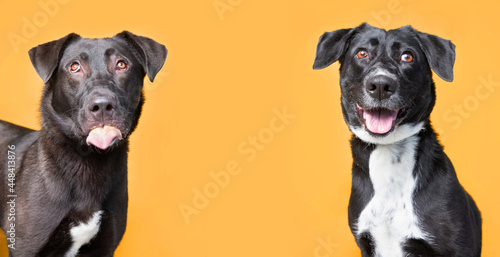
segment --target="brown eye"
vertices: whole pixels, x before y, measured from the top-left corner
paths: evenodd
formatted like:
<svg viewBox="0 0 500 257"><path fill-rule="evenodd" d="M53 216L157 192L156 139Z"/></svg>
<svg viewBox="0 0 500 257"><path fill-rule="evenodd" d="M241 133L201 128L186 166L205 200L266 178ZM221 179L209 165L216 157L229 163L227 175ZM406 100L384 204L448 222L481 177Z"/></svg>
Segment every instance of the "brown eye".
<svg viewBox="0 0 500 257"><path fill-rule="evenodd" d="M360 59L364 59L364 58L368 57L368 53L366 51L362 50L360 50L356 55L356 57Z"/></svg>
<svg viewBox="0 0 500 257"><path fill-rule="evenodd" d="M81 67L79 63L75 62L76 63L71 64L70 69L70 71L75 73L80 71L81 69Z"/></svg>
<svg viewBox="0 0 500 257"><path fill-rule="evenodd" d="M413 56L411 54L407 53L403 54L401 57L401 61L406 62L412 62L413 60Z"/></svg>
<svg viewBox="0 0 500 257"><path fill-rule="evenodd" d="M116 66L119 70L122 70L126 68L127 66L127 64L125 62L121 61L119 61Z"/></svg>

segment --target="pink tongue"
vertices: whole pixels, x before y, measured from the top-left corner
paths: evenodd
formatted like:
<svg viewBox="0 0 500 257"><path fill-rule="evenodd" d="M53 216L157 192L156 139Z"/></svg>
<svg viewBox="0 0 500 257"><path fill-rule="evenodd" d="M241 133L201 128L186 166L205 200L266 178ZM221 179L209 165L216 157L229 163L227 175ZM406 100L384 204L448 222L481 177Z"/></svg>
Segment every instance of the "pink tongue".
<svg viewBox="0 0 500 257"><path fill-rule="evenodd" d="M99 148L104 150L108 148L114 141L115 139L120 140L122 139L122 135L120 130L118 128L110 126L105 126L103 127L99 127L92 129L88 136L86 140L86 142L89 146L91 144Z"/></svg>
<svg viewBox="0 0 500 257"><path fill-rule="evenodd" d="M374 110L363 110L363 116L367 129L373 133L384 134L390 131L392 127L394 121L397 117L397 111L395 111L384 109L376 109Z"/></svg>

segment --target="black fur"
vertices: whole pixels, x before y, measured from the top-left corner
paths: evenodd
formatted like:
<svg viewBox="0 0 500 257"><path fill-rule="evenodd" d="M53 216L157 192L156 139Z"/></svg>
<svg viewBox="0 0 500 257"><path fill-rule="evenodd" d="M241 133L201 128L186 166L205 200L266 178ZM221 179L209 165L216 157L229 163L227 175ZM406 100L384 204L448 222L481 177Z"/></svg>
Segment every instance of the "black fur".
<svg viewBox="0 0 500 257"><path fill-rule="evenodd" d="M127 215L128 194L127 189L127 156L129 148L128 136L134 131L138 123L144 101L142 89L145 75L152 81L165 62L167 51L164 46L150 39L124 31L111 38L99 39L85 39L73 33L61 39L37 46L29 51L30 58L37 72L45 83L40 107L42 124L40 131L35 131L5 122L0 120L0 223L2 230L7 231L12 222L7 220L7 209L5 205L8 193L7 182L7 150L9 145L15 145L16 163L16 221L15 250L9 249L11 257L48 256L64 256L73 243L68 231L75 224L88 221L94 212L102 210L100 229L92 241L80 249L79 256L112 256L125 231ZM120 129L124 138L103 151L84 141L92 128L109 125ZM116 100L113 112L101 119L92 115L88 102L95 97L103 95ZM71 74L68 69L76 60L87 71L77 76ZM122 72L114 70L118 58L126 61L128 69Z"/></svg>
<svg viewBox="0 0 500 257"><path fill-rule="evenodd" d="M349 128L364 128L372 139L382 139L394 132L395 127L423 123L425 127L416 134L419 138L413 175L418 178L413 198L415 211L423 230L431 236L432 242L409 238L403 245L404 256L444 256L479 257L481 252L481 215L473 200L460 184L452 164L444 152L431 125L429 117L435 103L435 89L431 69L444 80L453 81L453 66L455 58L455 47L450 41L418 31L408 26L388 31L373 27L365 23L355 28L338 30L326 33L320 38L313 69L323 69L338 60L340 64L340 78L342 111ZM374 242L369 233L363 233L358 237L356 233L356 224L361 213L374 195L374 191L369 172L369 158L377 143L364 141L353 134L351 145L353 159L352 174L352 187L349 205L349 225L364 257L374 256ZM356 105L361 105L363 109L380 108L391 110L398 110L398 115L391 130L385 134L378 134L367 130ZM397 79L383 77L386 87L391 89L390 96L367 96L367 77L377 68L382 68ZM409 53L414 57L412 62L403 62L399 60L403 53ZM369 52L369 57L362 59L354 57L361 49Z"/></svg>

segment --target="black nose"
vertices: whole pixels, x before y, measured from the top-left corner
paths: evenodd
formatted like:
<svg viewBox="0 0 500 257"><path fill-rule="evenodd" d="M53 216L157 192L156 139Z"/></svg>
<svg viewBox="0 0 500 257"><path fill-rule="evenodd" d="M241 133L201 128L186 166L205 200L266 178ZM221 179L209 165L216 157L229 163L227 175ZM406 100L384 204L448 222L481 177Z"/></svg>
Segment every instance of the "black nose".
<svg viewBox="0 0 500 257"><path fill-rule="evenodd" d="M106 120L112 117L115 111L116 102L113 98L104 96L97 96L92 99L89 103L88 108L93 117L97 120L101 121Z"/></svg>
<svg viewBox="0 0 500 257"><path fill-rule="evenodd" d="M387 99L388 98L395 93L397 88L397 84L396 81L386 76L376 76L367 80L365 86L366 90L371 97L381 100Z"/></svg>

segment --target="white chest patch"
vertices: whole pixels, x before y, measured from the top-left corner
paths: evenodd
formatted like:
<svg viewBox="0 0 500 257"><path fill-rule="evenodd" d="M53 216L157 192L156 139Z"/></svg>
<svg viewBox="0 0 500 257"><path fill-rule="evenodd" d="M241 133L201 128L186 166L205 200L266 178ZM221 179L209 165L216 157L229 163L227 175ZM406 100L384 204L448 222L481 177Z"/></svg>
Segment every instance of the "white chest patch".
<svg viewBox="0 0 500 257"><path fill-rule="evenodd" d="M387 145L394 144L404 139L412 136L420 132L424 127L424 122L413 124L404 124L395 128L393 132L383 137L375 137L370 134L364 127L359 127L349 126L351 131L359 138L364 141L374 144L378 144Z"/></svg>
<svg viewBox="0 0 500 257"><path fill-rule="evenodd" d="M418 220L413 208L413 194L417 180L413 176L413 171L415 164L416 147L418 143L418 139L415 135L393 144L385 145L377 145L373 152L371 153L369 161L369 173L374 189L374 196L361 213L357 225L357 235L368 231L374 240L375 252L375 256L380 257L403 257L402 243L408 238L423 239L427 239L425 233L418 227Z"/></svg>
<svg viewBox="0 0 500 257"><path fill-rule="evenodd" d="M101 215L103 211L96 211L93 215L87 222L83 222L78 224L74 226L70 229L70 234L72 238L73 243L70 249L65 255L65 257L75 257L78 253L80 247L86 244L95 237L99 230L101 222Z"/></svg>

